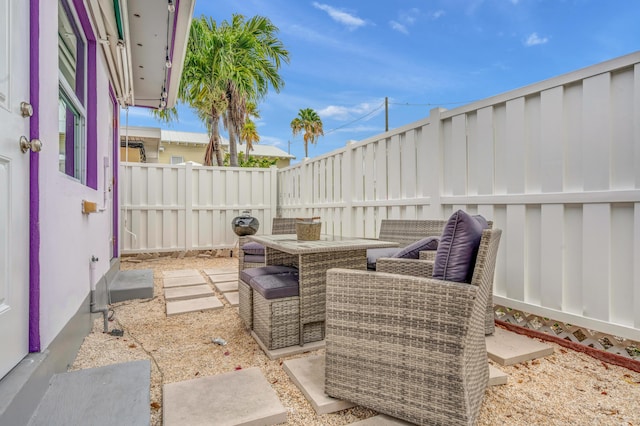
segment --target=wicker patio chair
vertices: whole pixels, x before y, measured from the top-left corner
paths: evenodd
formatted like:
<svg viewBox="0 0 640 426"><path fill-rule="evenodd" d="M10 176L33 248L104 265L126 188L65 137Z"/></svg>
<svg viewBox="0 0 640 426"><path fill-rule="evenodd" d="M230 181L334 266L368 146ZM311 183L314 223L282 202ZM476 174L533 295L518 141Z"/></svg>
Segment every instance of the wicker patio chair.
<svg viewBox="0 0 640 426"><path fill-rule="evenodd" d="M388 415L421 425L471 425L476 422L489 376L484 331L485 311L494 274L496 256L501 234L500 229L485 229L482 234L471 284L444 281L428 278L378 272L331 269L327 274L326 349L325 392L330 396L350 401Z"/></svg>
<svg viewBox="0 0 640 426"><path fill-rule="evenodd" d="M248 268L260 267L265 265L264 256L263 254L261 261L258 256L253 256L249 259L245 260L245 254L243 248L244 245L250 241L248 237L244 236L239 238L239 248L238 255L239 271ZM296 218L273 218L272 223L272 234L296 234Z"/></svg>
<svg viewBox="0 0 640 426"><path fill-rule="evenodd" d="M436 250L431 251L424 251L420 252L420 260L410 259L386 258L381 258L377 260L377 271L381 272L422 277L430 277L432 276ZM487 304L485 314L485 335L488 336L493 334L495 330L495 316L493 300L493 281L490 285L489 297L487 299ZM493 228L493 222L488 220L489 229Z"/></svg>

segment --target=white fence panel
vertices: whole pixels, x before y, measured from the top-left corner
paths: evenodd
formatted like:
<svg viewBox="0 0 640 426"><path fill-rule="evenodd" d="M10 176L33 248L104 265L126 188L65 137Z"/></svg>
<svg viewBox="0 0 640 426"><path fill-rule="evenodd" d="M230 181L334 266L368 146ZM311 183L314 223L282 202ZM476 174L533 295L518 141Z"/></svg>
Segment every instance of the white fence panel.
<svg viewBox="0 0 640 426"><path fill-rule="evenodd" d="M484 215L504 231L496 273L494 300L503 306L640 341L640 166L640 53L636 53L449 111L435 108L427 119L360 142L351 142L344 148L279 172L281 187L290 186L294 177L303 184L320 178L309 170L342 157L341 168L334 161L333 188L341 188L343 197L335 195L317 200L288 189L282 198L289 217L308 211L317 212L336 234L375 237L382 218L445 218L458 208ZM342 219L341 233L335 222Z"/></svg>
<svg viewBox="0 0 640 426"><path fill-rule="evenodd" d="M277 174L275 167L268 169L200 167L188 164L183 166L153 164L121 163L121 190L121 252L125 254L147 252L160 252L233 248L238 240L231 228L231 220L247 209L261 222L259 233L271 233L272 218L276 215L277 195Z"/></svg>

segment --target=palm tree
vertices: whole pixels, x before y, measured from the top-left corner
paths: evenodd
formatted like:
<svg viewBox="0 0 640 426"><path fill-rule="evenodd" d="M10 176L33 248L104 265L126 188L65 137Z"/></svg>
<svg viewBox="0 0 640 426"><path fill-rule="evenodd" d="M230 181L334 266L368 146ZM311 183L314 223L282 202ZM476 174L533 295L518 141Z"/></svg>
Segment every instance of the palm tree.
<svg viewBox="0 0 640 426"><path fill-rule="evenodd" d="M267 18L259 16L252 17L247 22L242 15L234 14L231 23L222 22L226 30L224 34L226 51L224 65L226 70L222 74L225 79L225 83L228 106L225 116L224 123L229 133L230 165L237 166L237 152L236 139L245 123L248 103L260 101L267 93L270 85L277 93L285 83L278 73L282 61L288 62L289 54L280 40L275 37L279 29Z"/></svg>
<svg viewBox="0 0 640 426"><path fill-rule="evenodd" d="M294 137L298 134L304 131L304 136L303 134L304 141L305 157L308 157L308 143L316 143L318 137L324 135L322 121L318 114L311 108L300 109L297 117L292 120L290 124L293 132Z"/></svg>
<svg viewBox="0 0 640 426"><path fill-rule="evenodd" d="M246 160L248 160L250 155L250 151L253 150L253 143L259 143L260 137L257 131L255 123L251 120L247 119L240 133L240 139L246 143L245 156Z"/></svg>
<svg viewBox="0 0 640 426"><path fill-rule="evenodd" d="M278 92L284 84L278 73L282 61L289 62L289 53L275 36L279 29L266 18L257 16L246 21L242 15L233 15L231 23L224 21L219 25L212 19L204 16L192 20L191 27L179 93L179 100L191 106L200 118L205 121L210 132L210 139L205 158L205 165L211 165L214 152L219 166L224 164L220 147L219 123L221 118L229 133L229 142L230 166L238 166L236 139L246 119L247 102L257 102L265 96L270 86Z"/></svg>

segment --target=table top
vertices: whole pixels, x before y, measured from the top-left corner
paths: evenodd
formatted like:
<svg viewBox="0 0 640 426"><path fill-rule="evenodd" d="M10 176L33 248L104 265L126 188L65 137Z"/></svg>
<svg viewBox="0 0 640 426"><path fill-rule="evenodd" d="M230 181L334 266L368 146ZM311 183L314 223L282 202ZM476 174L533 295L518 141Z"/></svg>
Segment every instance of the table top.
<svg viewBox="0 0 640 426"><path fill-rule="evenodd" d="M255 235L249 236L249 239L271 248L291 254L317 253L321 252L344 251L362 249L377 248L396 247L400 244L396 242L383 241L375 239L356 238L335 236L331 235L321 235L320 240L310 241L306 241L298 240L296 234L280 234L278 235Z"/></svg>

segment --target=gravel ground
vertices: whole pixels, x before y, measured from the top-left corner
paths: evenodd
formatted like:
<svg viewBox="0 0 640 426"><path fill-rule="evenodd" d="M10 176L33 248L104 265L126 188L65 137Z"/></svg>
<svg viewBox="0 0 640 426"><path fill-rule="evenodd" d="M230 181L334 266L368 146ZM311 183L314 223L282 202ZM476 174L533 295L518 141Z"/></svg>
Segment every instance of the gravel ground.
<svg viewBox="0 0 640 426"><path fill-rule="evenodd" d="M92 332L86 337L70 370L77 370L148 358L151 362L151 425L162 425L162 385L236 370L240 368L259 367L288 411L288 425L346 425L375 415L375 411L358 407L327 415L317 415L304 396L290 380L282 367L282 360L269 360L243 327L236 308L227 305L222 310L196 312L166 317L162 283L163 271L196 268L206 278L203 269L237 267L237 259L225 257L187 257L180 259L165 257L133 262L130 257L123 260L120 269L151 269L154 273L154 299L119 302L110 306L114 312L108 328L124 330L122 338L103 333L102 317L95 320ZM640 374L618 366L608 364L549 342L554 348L554 354L542 359L508 367L496 366L509 375L508 385L487 388L478 424L485 425L640 425ZM225 347L210 343L213 337L221 337L228 342ZM291 358L324 353L320 350L290 357Z"/></svg>

